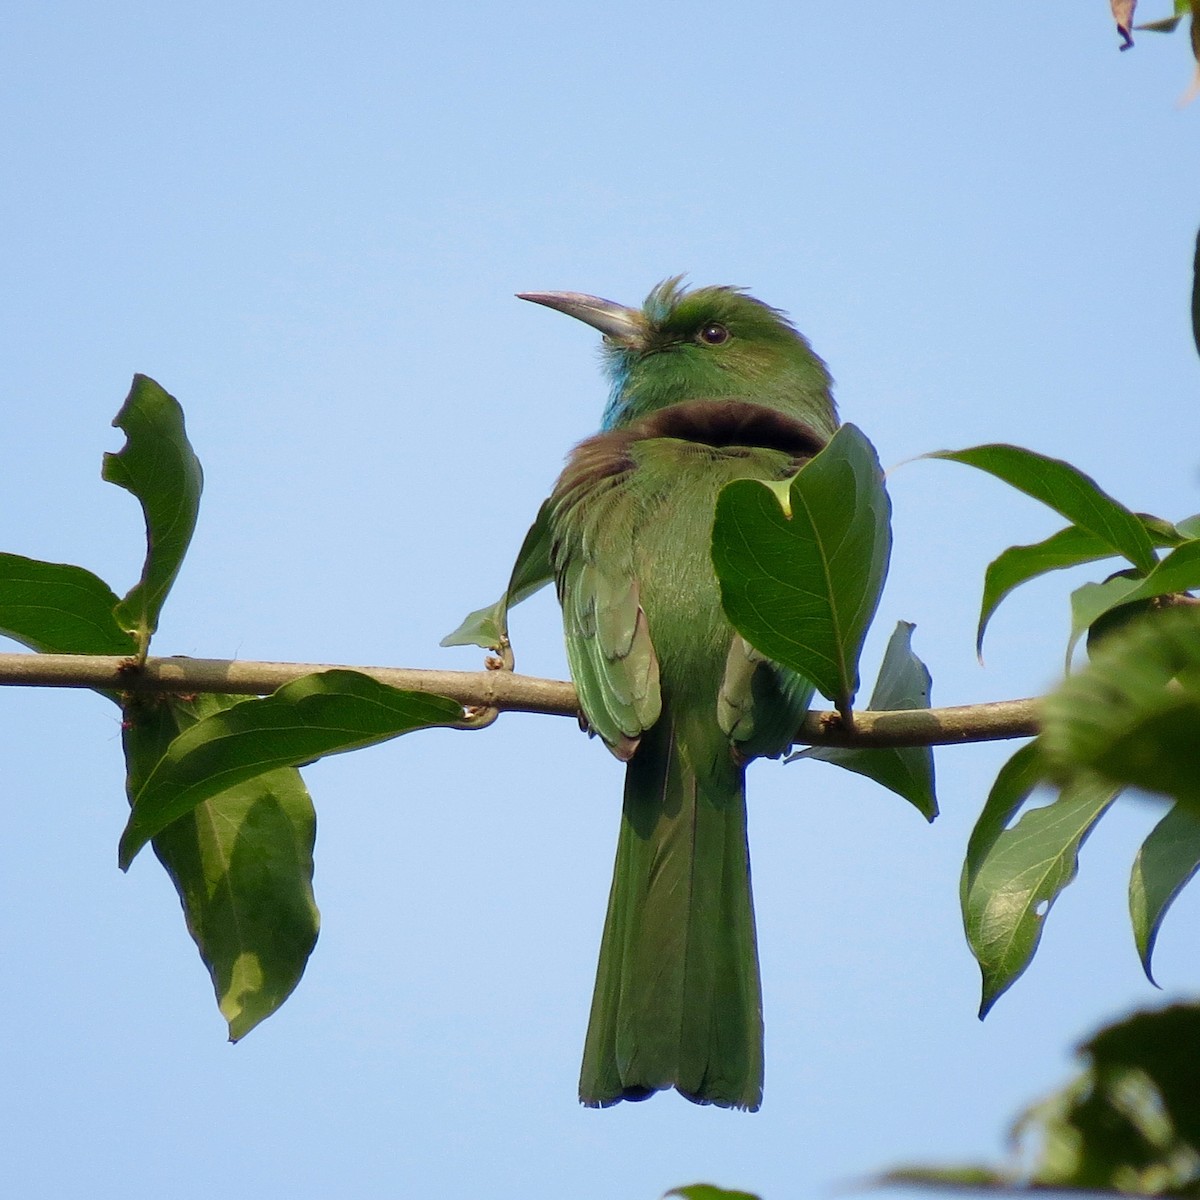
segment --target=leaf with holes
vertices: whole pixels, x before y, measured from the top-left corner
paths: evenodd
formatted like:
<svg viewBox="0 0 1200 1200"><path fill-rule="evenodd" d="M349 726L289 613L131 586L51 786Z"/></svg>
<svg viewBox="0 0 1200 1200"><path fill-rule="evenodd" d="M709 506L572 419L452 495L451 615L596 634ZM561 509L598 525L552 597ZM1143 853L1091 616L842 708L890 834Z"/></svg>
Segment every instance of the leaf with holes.
<svg viewBox="0 0 1200 1200"><path fill-rule="evenodd" d="M127 442L120 452L104 455L102 478L131 492L142 506L145 521L147 549L141 578L114 610L118 623L136 638L142 654L146 653L163 604L181 566L194 531L203 483L203 473L186 435L183 413L177 401L150 378L137 374L124 405L112 423L126 432Z"/></svg>
<svg viewBox="0 0 1200 1200"><path fill-rule="evenodd" d="M961 889L966 938L982 972L981 1018L1027 968L1037 948L1046 915L1063 889L1075 878L1079 848L1121 789L1086 774L1070 781L1051 804L1026 812L1011 829L1005 826L1030 796L1042 776L1037 748L1032 745L1021 748L1001 771L970 840Z"/></svg>

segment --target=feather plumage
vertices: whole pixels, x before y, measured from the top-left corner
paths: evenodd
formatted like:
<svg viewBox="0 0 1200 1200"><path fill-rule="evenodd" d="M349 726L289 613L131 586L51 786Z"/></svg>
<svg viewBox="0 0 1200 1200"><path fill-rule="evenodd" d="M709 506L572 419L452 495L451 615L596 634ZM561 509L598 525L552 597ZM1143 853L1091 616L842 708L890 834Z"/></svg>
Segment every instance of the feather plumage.
<svg viewBox="0 0 1200 1200"><path fill-rule="evenodd" d="M640 311L569 292L528 296L584 320L604 331L613 390L602 432L576 447L549 501L551 556L562 606L569 663L588 725L628 765L618 847L580 1081L582 1102L600 1107L672 1087L694 1102L756 1110L762 1093L762 1011L746 834L745 763L758 755L777 755L788 745L812 694L804 680L769 661L735 635L724 615L709 552L717 494L732 479L785 479L822 446L837 425L825 367L781 314L735 288L687 290L673 279L655 289Z"/></svg>

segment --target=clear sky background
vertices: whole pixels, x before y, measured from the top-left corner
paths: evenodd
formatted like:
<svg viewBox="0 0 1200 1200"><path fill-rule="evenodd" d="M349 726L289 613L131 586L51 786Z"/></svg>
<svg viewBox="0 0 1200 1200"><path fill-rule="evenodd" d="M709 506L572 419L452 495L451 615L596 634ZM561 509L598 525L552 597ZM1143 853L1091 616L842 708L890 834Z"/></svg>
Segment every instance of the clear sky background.
<svg viewBox="0 0 1200 1200"><path fill-rule="evenodd" d="M143 550L137 505L98 477L100 455L123 441L108 425L139 370L180 398L208 480L199 530L154 644L158 653L475 669L481 655L436 645L466 610L492 599L569 446L595 429L603 401L593 330L512 298L516 290L572 288L635 303L664 275L740 285L789 312L833 368L843 415L865 428L890 466L932 449L1004 439L1074 461L1132 507L1178 518L1199 510L1198 367L1186 315L1200 173L1200 106L1177 107L1191 71L1185 36L1144 35L1122 55L1105 5L538 3L163 4L11 4L0 18L0 417L0 549L89 566L122 593L137 576ZM125 815L117 713L91 693L0 693L0 972L0 1192L35 1198L488 1196L650 1199L698 1178L783 1198L816 1195L897 1161L995 1158L1009 1117L1071 1072L1070 1047L1100 1022L1159 997L1141 977L1123 907L1129 864L1154 811L1126 800L1085 847L1081 876L1051 915L1039 959L984 1023L955 900L964 842L1007 746L939 751L941 818L931 827L898 798L823 764L759 764L750 772L751 838L766 1004L767 1096L756 1116L693 1107L672 1094L598 1113L577 1106L576 1080L616 837L622 769L567 720L512 715L483 734L426 732L307 770L319 815L316 885L324 927L305 979L284 1010L232 1048L168 882L149 853L121 875L115 846ZM944 462L895 466L896 555L866 662L869 675L897 618L912 620L941 704L1036 694L1060 671L1069 576L1039 582L999 611L980 668L972 644L984 565L1006 545L1046 536L1058 519L989 478ZM519 670L562 678L566 669L553 597L540 595L513 619ZM1184 896L1163 931L1157 964L1168 995L1194 988L1200 896Z"/></svg>

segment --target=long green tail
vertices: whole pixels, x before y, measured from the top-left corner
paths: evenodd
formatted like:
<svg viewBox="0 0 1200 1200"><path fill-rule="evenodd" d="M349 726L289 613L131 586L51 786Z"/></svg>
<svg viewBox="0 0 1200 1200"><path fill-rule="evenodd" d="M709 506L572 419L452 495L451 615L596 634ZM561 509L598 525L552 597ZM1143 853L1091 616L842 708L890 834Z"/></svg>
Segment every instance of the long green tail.
<svg viewBox="0 0 1200 1200"><path fill-rule="evenodd" d="M674 1087L693 1102L755 1110L761 1104L763 1069L761 995L747 851L744 769L734 763L727 739L711 724L683 729L666 712L643 740L627 769L621 829L580 1080L580 1101L592 1107L645 1098L657 1090Z"/></svg>

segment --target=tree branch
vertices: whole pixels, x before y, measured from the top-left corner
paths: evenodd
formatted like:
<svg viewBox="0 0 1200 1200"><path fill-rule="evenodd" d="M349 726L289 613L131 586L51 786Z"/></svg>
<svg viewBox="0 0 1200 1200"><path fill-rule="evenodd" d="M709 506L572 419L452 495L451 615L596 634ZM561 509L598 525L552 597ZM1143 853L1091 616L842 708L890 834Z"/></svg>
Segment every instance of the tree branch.
<svg viewBox="0 0 1200 1200"><path fill-rule="evenodd" d="M553 715L578 716L576 688L569 682L537 678L500 670L470 672L372 667L335 667L328 664L281 663L185 658L149 658L141 669L129 658L102 656L12 653L0 655L0 686L93 688L104 691L183 694L213 692L262 696L303 675L334 669L352 669L400 689L447 696L466 706ZM1039 731L1040 700L1034 698L946 708L887 712L856 711L853 730L847 730L836 712L811 711L806 717L796 737L797 743L829 746L868 747L952 744L1033 736Z"/></svg>

